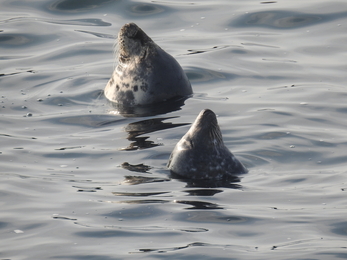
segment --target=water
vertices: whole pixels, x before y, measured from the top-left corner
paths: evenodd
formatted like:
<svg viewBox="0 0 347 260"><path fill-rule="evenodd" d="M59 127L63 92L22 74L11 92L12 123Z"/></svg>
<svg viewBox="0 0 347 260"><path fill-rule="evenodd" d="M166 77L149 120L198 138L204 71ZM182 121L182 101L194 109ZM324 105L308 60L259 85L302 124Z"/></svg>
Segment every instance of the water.
<svg viewBox="0 0 347 260"><path fill-rule="evenodd" d="M0 68L1 107L0 156L1 166L0 259L202 259L346 259L347 223L345 219L347 183L346 174L347 123L346 119L346 46L347 6L345 1L157 1L77 0L43 1L6 1L0 3ZM113 109L101 94L114 68L113 47L115 36L122 25L134 21L159 45L178 60L190 78L195 93L179 110L146 117L125 117L110 113ZM217 115L226 145L250 170L236 183L204 183L170 178L166 163L177 141L182 137L198 114L204 108L211 108Z"/></svg>

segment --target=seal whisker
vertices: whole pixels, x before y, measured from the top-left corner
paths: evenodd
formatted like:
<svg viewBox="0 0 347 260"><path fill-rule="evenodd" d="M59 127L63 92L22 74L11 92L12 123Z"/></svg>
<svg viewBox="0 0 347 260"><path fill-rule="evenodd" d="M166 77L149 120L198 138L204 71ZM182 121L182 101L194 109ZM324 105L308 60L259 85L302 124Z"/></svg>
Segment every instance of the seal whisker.
<svg viewBox="0 0 347 260"><path fill-rule="evenodd" d="M114 58L113 69L115 70L116 67L118 63L120 53L119 55L119 52L118 41L116 37L116 40L113 46L114 51L113 54Z"/></svg>
<svg viewBox="0 0 347 260"><path fill-rule="evenodd" d="M213 140L215 144L219 146L223 144L223 140L220 129L219 128L218 123L217 125L213 125L213 127L211 127L211 129L210 133L211 137Z"/></svg>

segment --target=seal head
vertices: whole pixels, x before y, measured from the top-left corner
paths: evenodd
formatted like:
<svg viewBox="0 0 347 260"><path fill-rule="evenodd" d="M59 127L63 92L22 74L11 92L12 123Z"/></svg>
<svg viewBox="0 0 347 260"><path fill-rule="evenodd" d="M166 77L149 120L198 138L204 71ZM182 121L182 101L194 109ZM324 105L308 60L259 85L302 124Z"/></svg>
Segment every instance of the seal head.
<svg viewBox="0 0 347 260"><path fill-rule="evenodd" d="M209 180L216 180L233 179L238 174L247 173L248 171L242 164L229 150L224 144L215 113L208 109L201 111L194 123L188 131L176 145L170 157L167 167L175 174L183 176L192 179Z"/></svg>
<svg viewBox="0 0 347 260"><path fill-rule="evenodd" d="M123 25L118 35L118 65L113 73L111 78L105 88L104 92L107 99L120 105L126 106L147 105L165 101L174 98L187 97L193 93L189 80L181 67L174 58L159 47L143 30L133 23Z"/></svg>

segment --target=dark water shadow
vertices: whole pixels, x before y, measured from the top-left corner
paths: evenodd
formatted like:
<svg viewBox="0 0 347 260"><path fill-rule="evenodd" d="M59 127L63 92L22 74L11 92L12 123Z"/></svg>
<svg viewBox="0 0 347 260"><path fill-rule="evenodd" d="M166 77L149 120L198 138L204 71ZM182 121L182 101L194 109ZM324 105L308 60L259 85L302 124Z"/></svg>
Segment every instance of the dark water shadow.
<svg viewBox="0 0 347 260"><path fill-rule="evenodd" d="M4 229L10 224L7 222L0 221L0 229ZM2 193L1 195L3 195Z"/></svg>
<svg viewBox="0 0 347 260"><path fill-rule="evenodd" d="M199 242L194 242L189 244L181 246L170 247L162 248L142 248L137 250L142 253L168 253L195 247L204 247L208 250L209 249L215 248L215 249L219 248L221 252L227 249L238 251L245 251L249 252L256 251L256 249L246 246L237 245L221 244L214 244ZM224 257L225 256L218 256L212 257L202 253L194 253L194 255L187 254L181 253L175 253L175 259L207 259L230 260L240 259L239 258L235 258L229 255ZM155 254L150 256L154 258L163 259L160 257L155 257ZM204 249L199 250L199 251L203 250ZM226 253L223 254L226 255Z"/></svg>
<svg viewBox="0 0 347 260"><path fill-rule="evenodd" d="M140 192L112 192L113 195L117 196L121 196L138 197L145 197L158 195L167 194L170 192L145 192L147 193L142 192L138 193Z"/></svg>
<svg viewBox="0 0 347 260"><path fill-rule="evenodd" d="M168 100L164 102L161 102L149 105L128 106L120 105L116 103L109 101L107 102L109 103L111 108L110 113L117 114L119 114L125 117L144 117L153 116L170 113L171 112L180 110L182 106L183 106L185 101L188 97L183 97L178 98L175 98Z"/></svg>
<svg viewBox="0 0 347 260"><path fill-rule="evenodd" d="M189 205L193 206L185 209L193 209L206 210L225 209L217 204L203 201L195 201L179 200L174 201L177 203Z"/></svg>
<svg viewBox="0 0 347 260"><path fill-rule="evenodd" d="M56 35L52 34L48 34L42 35L38 34L18 33L1 33L0 36L0 40L1 48L12 49L17 48L22 50L24 48L46 44L53 41L57 39Z"/></svg>
<svg viewBox="0 0 347 260"><path fill-rule="evenodd" d="M91 10L99 8L105 5L111 4L115 2L119 2L121 0L82 0L84 1L78 0L56 0L46 8L51 11L56 12L77 13L83 12L87 12Z"/></svg>
<svg viewBox="0 0 347 260"><path fill-rule="evenodd" d="M346 221L342 222L334 223L330 225L331 227L331 232L337 235L342 236L346 238L347 238L347 222Z"/></svg>
<svg viewBox="0 0 347 260"><path fill-rule="evenodd" d="M242 185L238 184L241 180L241 178L240 177L235 175L235 176L228 177L228 179L216 180L198 180L188 179L181 176L175 173L171 172L170 173L170 177L179 181L187 183L186 187L193 188L209 188L206 191L208 195L210 192L210 188L225 188L238 189L242 189ZM200 195L203 195L203 190L200 190Z"/></svg>
<svg viewBox="0 0 347 260"><path fill-rule="evenodd" d="M137 204L139 205L144 204L148 205L146 204L160 204L172 202L169 200L153 199L139 199L137 200L123 200L118 202L123 204L127 203L125 204Z"/></svg>
<svg viewBox="0 0 347 260"><path fill-rule="evenodd" d="M76 30L74 31L79 32L89 34L99 38L108 39L115 39L114 35L106 34L97 32L82 30Z"/></svg>
<svg viewBox="0 0 347 260"><path fill-rule="evenodd" d="M166 6L164 7L163 5L155 4L153 3L156 1L151 1L151 3L142 3L136 2L133 4L129 5L126 9L131 16L151 16L165 12L169 12L171 10Z"/></svg>
<svg viewBox="0 0 347 260"><path fill-rule="evenodd" d="M338 12L327 14L316 13L318 14L311 13L291 12L287 11L275 10L273 11L266 11L250 13L246 13L238 19L233 20L229 25L233 27L261 27L277 29L293 29L320 24L320 23L324 23L338 19L347 17L347 12Z"/></svg>
<svg viewBox="0 0 347 260"><path fill-rule="evenodd" d="M187 194L191 198L186 200L184 199L174 200L174 202L185 205L189 205L190 206L183 209L188 210L221 210L225 207L216 203L212 203L208 201L204 201L201 197L211 197L218 193L222 193L224 189L218 189L216 188L241 189L243 186L234 182L240 182L240 178L236 176L232 179L215 181L209 180L201 180L179 179L178 180L186 184L182 191ZM131 199L121 200L120 203L133 204L161 204L173 202L173 199L167 199L168 197L172 197L171 190L164 190L166 191L148 192L118 192L116 191L111 193L115 196L128 197ZM136 175L138 176L130 175L126 176L121 185L131 185L148 184L172 181L172 175L168 174L169 178L147 176L151 174L147 172L150 167L143 164L136 165L129 167L129 163L126 163L124 168L131 171L147 173L148 175ZM198 200L191 199L196 196Z"/></svg>
<svg viewBox="0 0 347 260"><path fill-rule="evenodd" d="M222 192L222 190L217 188L242 189L242 185L240 184L241 178L235 175L221 180L196 180L185 178L170 171L166 170L162 173L168 173L168 178L155 177L143 176L138 175L138 176L131 175L125 176L123 183L133 185L156 182L170 181L173 179L180 181L178 182L186 183L186 188L200 188L198 189L193 189L184 191L191 196L212 196L218 193ZM150 174L149 170L153 167L143 164L132 165L126 162L121 165L122 168L134 172L145 173Z"/></svg>
<svg viewBox="0 0 347 260"><path fill-rule="evenodd" d="M164 197L173 197L170 195L170 191L165 191L161 192L112 192L113 196L129 197L133 197L137 199L123 200L119 203L136 204L154 204L152 203L160 204L173 202L171 200L163 199L161 195L167 194ZM184 200L175 200L175 203L178 203L193 206L185 209L197 209L201 210L218 209L224 209L223 207L215 203L208 202L204 201ZM190 195L199 196L213 196L214 194L222 192L222 190L209 190L205 190L187 191ZM161 196L159 198L155 196Z"/></svg>
<svg viewBox="0 0 347 260"><path fill-rule="evenodd" d="M188 190L184 190L184 192L188 193L188 196L214 196L216 194L223 192L223 190L218 189L214 189L210 188L212 189L196 189Z"/></svg>
<svg viewBox="0 0 347 260"><path fill-rule="evenodd" d="M171 191L162 191L160 192L111 192L115 196L128 197L132 197L132 199L124 200L120 201L120 203L133 204L158 204L169 203L173 200L163 199L162 196L163 194L165 198L172 197ZM176 203L192 206L184 209L212 210L225 209L221 205L201 200L174 200L175 204ZM156 177L136 176L126 176L123 182L124 184L133 185L152 183L158 182L171 181L170 179L160 178ZM182 191L188 193L188 196L199 196L197 197L206 196L212 196L218 193L224 192L223 190L211 189L205 188L207 189L185 190Z"/></svg>
<svg viewBox="0 0 347 260"><path fill-rule="evenodd" d="M197 181L195 180L182 179L178 180L187 184L185 188L189 187L189 190L183 190L183 192L187 193L187 196L204 197L208 196L210 197L216 194L223 192L223 189L216 189L216 187L219 187L235 189L240 189L243 187L238 184L230 182L230 180L226 181L219 181L201 180ZM162 199L162 195L166 194L165 197L171 197L170 191L161 191L159 192L139 192L141 193L133 192L112 192L113 195L118 196L124 196L137 198L138 199L133 199L121 201L121 203L134 204L151 204L155 203L159 204L168 203L172 200ZM190 209L199 210L217 210L224 209L224 207L218 204L205 201L201 200L176 200L173 202L177 203L191 206L184 209L192 210ZM171 181L173 180L170 178L152 177L146 176L126 176L122 184L129 185L133 185L146 184L150 183ZM193 189L197 187L199 189ZM161 196L159 198L155 196ZM139 199L141 197L144 199Z"/></svg>
<svg viewBox="0 0 347 260"><path fill-rule="evenodd" d="M205 68L197 67L186 67L185 70L187 76L190 82L200 83L204 82L206 83L207 82L211 83L215 81L226 80L234 80L239 77L238 75L230 73L224 72L222 72L215 70ZM190 54L196 54L206 52L197 50L195 52ZM194 96L197 94L195 92Z"/></svg>
<svg viewBox="0 0 347 260"><path fill-rule="evenodd" d="M144 120L128 124L125 128L125 130L128 134L127 139L132 142L127 148L123 148L122 150L126 150L128 151L140 149L144 149L158 146L162 145L153 141L147 140L150 136L139 136L141 135L161 130L174 128L177 127L187 125L187 123L182 123L174 124L170 122L162 122L165 120L177 117L167 117L165 118L156 118ZM124 168L126 166L134 168L132 164L123 163L122 167Z"/></svg>
<svg viewBox="0 0 347 260"><path fill-rule="evenodd" d="M319 255L324 255L322 256L326 259L347 259L347 253L342 253L338 252L334 253L335 252L331 252L327 253L316 253ZM341 247L340 250L346 250L346 247Z"/></svg>

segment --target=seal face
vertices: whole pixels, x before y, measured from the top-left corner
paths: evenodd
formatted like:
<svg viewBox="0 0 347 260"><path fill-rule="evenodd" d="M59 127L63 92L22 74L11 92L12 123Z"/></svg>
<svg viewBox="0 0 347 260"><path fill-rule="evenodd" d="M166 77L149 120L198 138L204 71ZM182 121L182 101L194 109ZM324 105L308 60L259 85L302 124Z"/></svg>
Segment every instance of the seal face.
<svg viewBox="0 0 347 260"><path fill-rule="evenodd" d="M248 171L234 155L229 150L223 143L222 135L218 125L216 116L213 111L206 109L201 111L194 123L188 131L176 145L171 155L167 166L173 173L193 179L211 179L215 180L232 179L237 174L247 173Z"/></svg>
<svg viewBox="0 0 347 260"><path fill-rule="evenodd" d="M159 47L143 30L133 23L123 25L118 35L118 59L119 63L112 75L112 76L105 88L104 92L107 99L120 105L128 106L145 105L161 102L174 98L185 97L193 93L190 82L180 65L174 58Z"/></svg>

